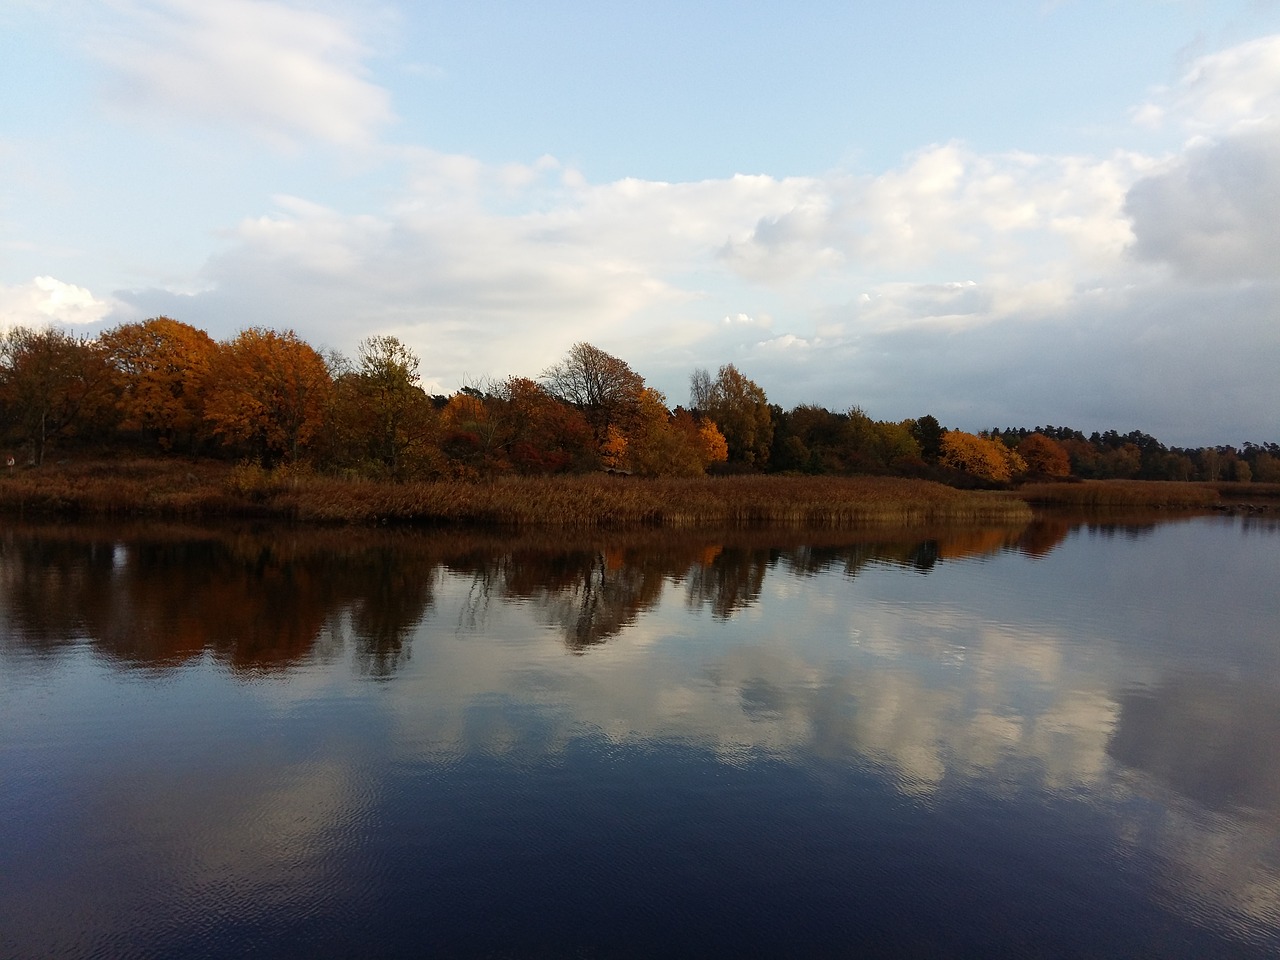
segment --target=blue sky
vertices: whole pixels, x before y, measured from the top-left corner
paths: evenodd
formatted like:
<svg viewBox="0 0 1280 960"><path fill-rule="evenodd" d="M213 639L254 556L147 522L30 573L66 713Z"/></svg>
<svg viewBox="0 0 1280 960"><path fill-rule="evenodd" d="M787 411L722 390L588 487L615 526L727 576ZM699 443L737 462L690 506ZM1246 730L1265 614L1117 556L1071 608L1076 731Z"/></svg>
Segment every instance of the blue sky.
<svg viewBox="0 0 1280 960"><path fill-rule="evenodd" d="M689 372L733 362L785 407L809 401L891 420L930 412L952 427L1062 423L1085 429L1141 429L1182 445L1280 440L1280 2L818 3L387 3L346 0L0 0L0 325L62 323L89 335L118 323L167 313L224 338L251 324L293 329L314 344L351 353L364 336L392 332L420 354L426 387L441 392L508 374L534 376L584 338L624 358L674 403L686 402Z"/></svg>

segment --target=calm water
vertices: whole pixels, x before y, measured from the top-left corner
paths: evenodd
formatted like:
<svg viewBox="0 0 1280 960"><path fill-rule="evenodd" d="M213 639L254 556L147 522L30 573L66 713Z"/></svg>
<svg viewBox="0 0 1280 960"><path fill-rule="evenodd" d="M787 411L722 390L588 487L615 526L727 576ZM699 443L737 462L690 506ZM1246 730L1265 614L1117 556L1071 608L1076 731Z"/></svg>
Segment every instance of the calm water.
<svg viewBox="0 0 1280 960"><path fill-rule="evenodd" d="M1142 526L1039 523L1027 529L860 539L851 535L623 536L573 544L435 534L10 526L0 538L0 956L577 956L1264 957L1280 953L1280 526L1223 517Z"/></svg>

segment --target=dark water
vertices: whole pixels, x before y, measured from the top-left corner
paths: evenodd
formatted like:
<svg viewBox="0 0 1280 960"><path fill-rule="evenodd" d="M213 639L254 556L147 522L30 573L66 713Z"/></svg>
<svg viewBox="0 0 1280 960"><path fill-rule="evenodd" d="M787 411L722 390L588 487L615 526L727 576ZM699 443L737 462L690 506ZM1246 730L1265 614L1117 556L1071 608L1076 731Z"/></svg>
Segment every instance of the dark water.
<svg viewBox="0 0 1280 960"><path fill-rule="evenodd" d="M1271 957L1280 953L1280 527L1223 517L1152 525L1038 523L1027 529L880 535L614 536L576 543L434 534L10 526L0 539L0 957L545 956Z"/></svg>

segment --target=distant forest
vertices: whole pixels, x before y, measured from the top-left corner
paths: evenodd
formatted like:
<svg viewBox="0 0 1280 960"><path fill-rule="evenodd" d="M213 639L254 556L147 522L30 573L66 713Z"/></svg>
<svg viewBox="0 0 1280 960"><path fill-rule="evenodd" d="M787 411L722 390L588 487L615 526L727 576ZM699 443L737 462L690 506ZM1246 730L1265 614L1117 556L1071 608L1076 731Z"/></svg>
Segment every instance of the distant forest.
<svg viewBox="0 0 1280 960"><path fill-rule="evenodd" d="M1000 486L1028 479L1083 478L1280 482L1280 445L1272 442L1188 449L1169 447L1142 431L1085 434L1069 427L995 428L975 434L945 427L931 414L898 422L874 420L855 405L839 412L808 404L786 410L769 402L764 389L731 365L691 373L689 404L674 406L621 359L581 342L535 380L518 377L464 387L451 396L430 395L420 387L419 358L395 336L374 336L360 343L355 357L319 352L292 332L253 327L224 342L175 319L161 317L116 327L90 339L55 329L12 328L0 339L0 438L10 468L42 465L52 455L209 457L388 480L469 479L606 470L635 475L697 476L707 473L891 474L936 479L959 486Z"/></svg>

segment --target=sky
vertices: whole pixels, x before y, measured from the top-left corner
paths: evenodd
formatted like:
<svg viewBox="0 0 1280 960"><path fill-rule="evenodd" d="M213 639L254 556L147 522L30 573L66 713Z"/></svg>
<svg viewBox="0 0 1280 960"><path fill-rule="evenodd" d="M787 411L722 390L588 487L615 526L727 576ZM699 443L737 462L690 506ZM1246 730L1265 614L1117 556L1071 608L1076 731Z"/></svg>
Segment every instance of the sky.
<svg viewBox="0 0 1280 960"><path fill-rule="evenodd" d="M1143 431L1178 446L1280 441L1280 2L1276 0L1050 0L1023 2L776 3L648 0L644 3L348 0L0 0L0 327L61 325L88 337L118 324L166 314L226 340L250 325L294 330L314 346L353 355L364 337L394 334L418 353L425 388L441 394L513 375L536 377L583 339L624 359L673 405L687 402L690 373L732 363L785 409L806 402L894 421L929 414L958 429L1047 425Z"/></svg>

